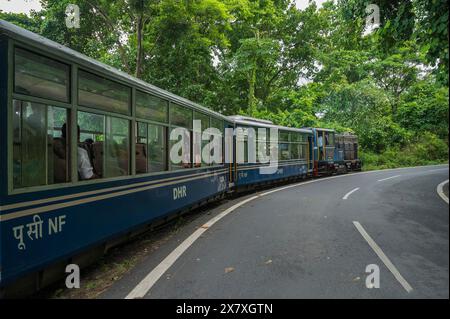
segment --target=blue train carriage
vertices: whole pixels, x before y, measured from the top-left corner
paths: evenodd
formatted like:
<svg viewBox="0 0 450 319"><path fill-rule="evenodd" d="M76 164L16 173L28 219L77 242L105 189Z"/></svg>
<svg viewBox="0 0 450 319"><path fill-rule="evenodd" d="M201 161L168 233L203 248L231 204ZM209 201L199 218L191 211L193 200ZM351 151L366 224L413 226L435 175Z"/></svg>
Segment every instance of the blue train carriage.
<svg viewBox="0 0 450 319"><path fill-rule="evenodd" d="M223 129L235 126L228 118L180 97L155 87L49 40L4 21L0 20L0 140L0 236L1 243L0 260L0 286L5 287L18 283L36 288L44 286L52 280L51 271L63 276L65 264L72 263L82 264L92 250L102 252L117 241L157 221L162 221L175 214L223 195L227 190L232 167L222 161L211 164L203 160L193 165L191 148L189 161L178 163L169 159L169 150L176 141L169 141L170 132L178 127L186 128L185 132L192 137L193 120L201 120L202 126L217 128L222 134L216 137L223 140Z"/></svg>
<svg viewBox="0 0 450 319"><path fill-rule="evenodd" d="M360 171L362 167L361 159L360 161L359 156L359 149L358 136L348 132L343 132L345 133L335 135L336 151L336 157L338 165L338 170L345 173L349 171Z"/></svg>
<svg viewBox="0 0 450 319"><path fill-rule="evenodd" d="M313 144L314 162L313 175L316 176L331 175L337 172L337 167L335 164L336 159L335 144L335 130L331 129L321 128L312 128L313 138Z"/></svg>
<svg viewBox="0 0 450 319"><path fill-rule="evenodd" d="M310 142L312 138L312 131L309 129L301 129L276 126L270 121L241 116L233 116L231 118L235 124L235 149L234 172L233 180L236 187L239 190L251 188L257 185L273 183L279 181L285 181L305 178L312 173L313 168L312 163L312 150ZM278 143L271 143L271 131L278 133ZM278 158L276 163L270 161L270 154L276 154L272 152L278 153ZM257 146L253 155L250 146L252 142ZM240 159L236 156L242 154Z"/></svg>

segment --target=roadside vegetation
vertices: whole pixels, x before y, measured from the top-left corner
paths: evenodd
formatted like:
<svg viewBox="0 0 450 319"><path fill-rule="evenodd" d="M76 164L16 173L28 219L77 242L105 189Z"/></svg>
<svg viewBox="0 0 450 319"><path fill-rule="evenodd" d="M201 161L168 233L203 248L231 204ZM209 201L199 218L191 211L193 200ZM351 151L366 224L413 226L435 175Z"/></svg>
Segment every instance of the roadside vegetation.
<svg viewBox="0 0 450 319"><path fill-rule="evenodd" d="M164 0L158 1L126 0L42 0L43 10L30 16L0 13L0 17L74 49L153 84L227 115L242 114L271 120L277 124L298 127L309 126L330 127L342 132L354 132L359 136L364 169L387 168L448 162L449 93L448 88L448 8L446 0L339 0L326 2L319 9L313 2L304 10L297 9L293 0ZM69 3L79 5L81 14L81 29L68 29L65 24L65 8ZM369 32L366 28L365 9L370 2L380 7L380 27Z"/></svg>

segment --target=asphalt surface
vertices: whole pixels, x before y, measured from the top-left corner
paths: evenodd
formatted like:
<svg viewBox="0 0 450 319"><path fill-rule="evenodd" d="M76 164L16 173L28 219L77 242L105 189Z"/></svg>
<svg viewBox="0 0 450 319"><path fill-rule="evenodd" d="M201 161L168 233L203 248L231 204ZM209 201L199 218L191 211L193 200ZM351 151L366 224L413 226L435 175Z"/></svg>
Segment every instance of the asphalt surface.
<svg viewBox="0 0 450 319"><path fill-rule="evenodd" d="M351 174L329 179L320 179L266 195L246 203L213 225L184 252L156 282L146 294L144 298L449 298L449 207L436 192L436 186L449 177L448 165L444 165ZM256 194L252 194L228 202L183 227L174 238L148 257L102 294L101 298L125 298L135 286L184 240L203 224L229 207ZM381 249L412 289L409 293L380 258L354 225L355 221L359 222L365 230ZM378 265L380 272L380 288L366 288L366 267L371 264ZM344 200L344 195L359 187Z"/></svg>

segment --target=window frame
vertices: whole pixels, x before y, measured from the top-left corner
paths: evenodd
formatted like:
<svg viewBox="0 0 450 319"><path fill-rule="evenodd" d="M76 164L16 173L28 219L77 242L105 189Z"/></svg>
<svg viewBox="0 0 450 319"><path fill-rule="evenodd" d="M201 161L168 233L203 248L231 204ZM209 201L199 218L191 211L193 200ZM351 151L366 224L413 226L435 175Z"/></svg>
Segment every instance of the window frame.
<svg viewBox="0 0 450 319"><path fill-rule="evenodd" d="M119 82L114 79L105 75L102 75L96 72L91 70L87 70L82 67L78 67L77 72L76 85L77 105L79 106L86 107L90 109L98 110L119 115L129 116L132 117L133 115L133 105L136 103L133 100L132 86ZM79 103L80 91L80 71L94 76L99 78L113 83L117 85L124 86L129 91L128 102L128 112L126 113L116 112L118 111L105 110L97 106L87 105Z"/></svg>
<svg viewBox="0 0 450 319"><path fill-rule="evenodd" d="M175 171L171 169L169 156L170 148L170 142L169 135L170 129L177 126L171 124L170 113L170 105L175 104L192 112L192 120L194 111L202 113L210 117L210 124L213 117L222 122L222 148L224 141L224 132L226 117L207 109L191 105L179 98L164 94L151 88L121 77L116 74L110 73L95 66L91 66L87 63L68 56L63 52L52 50L45 47L40 48L36 46L31 47L19 40L7 38L8 46L8 54L7 61L8 67L7 80L7 121L6 134L8 151L6 156L7 170L6 186L8 195L13 195L44 191L110 182L170 174ZM68 123L68 132L70 136L68 176L70 181L65 183L17 188L13 188L13 156L12 147L13 143L12 128L12 120L13 116L12 103L13 99L24 102L39 103L49 106L59 107L67 109ZM77 159L77 133L78 111L125 119L129 121L129 146L130 175L115 177L107 177L89 180L78 180ZM30 52L69 66L69 102L64 102L14 92L14 78L15 74L14 53L16 48L20 48ZM86 72L124 86L130 89L129 114L118 113L78 104L78 70ZM135 161L135 148L136 136L135 127L137 121L149 124L164 126L166 136L166 171L136 174ZM155 96L168 102L167 124L152 120L136 117L136 91ZM206 166L185 168L177 171L191 171L212 170L221 167L225 167L225 162Z"/></svg>
<svg viewBox="0 0 450 319"><path fill-rule="evenodd" d="M170 101L167 99L159 96L155 94L149 93L140 89L136 88L133 88L134 92L134 97L132 105L133 110L132 115L135 119L136 121L140 121L144 120L163 125L169 125L169 121L170 115L169 117L170 107ZM161 122L156 120L138 116L137 111L137 97L138 93L140 93L152 96L162 100L166 102L166 120L165 122Z"/></svg>
<svg viewBox="0 0 450 319"><path fill-rule="evenodd" d="M71 104L72 100L72 84L73 80L72 73L72 65L66 62L62 61L56 57L45 55L40 52L33 51L21 45L13 44L12 47L12 53L10 53L10 57L12 61L8 61L11 66L12 88L12 94L16 96L21 96L30 98L34 99L35 98L50 101L54 103ZM29 53L38 57L45 58L66 66L68 70L68 81L66 91L67 97L67 101L62 101L62 100L22 93L16 91L16 78L15 80L16 66L15 59L17 50L21 50Z"/></svg>
<svg viewBox="0 0 450 319"><path fill-rule="evenodd" d="M146 163L146 168L147 172L141 173L134 172L134 176L138 177L155 176L153 175L167 174L170 170L170 165L168 157L169 155L169 140L168 142L169 134L169 125L156 122L152 121L145 121L136 119L135 125L133 129L136 133L138 123L144 124L146 125L147 151L148 152L149 135L148 134L149 125L160 126L165 130L163 132L166 144L165 147L165 170L161 171L153 172L149 172L149 158L147 158ZM135 165L136 162L135 150L132 161L133 160ZM136 136L135 136L133 144L136 145Z"/></svg>

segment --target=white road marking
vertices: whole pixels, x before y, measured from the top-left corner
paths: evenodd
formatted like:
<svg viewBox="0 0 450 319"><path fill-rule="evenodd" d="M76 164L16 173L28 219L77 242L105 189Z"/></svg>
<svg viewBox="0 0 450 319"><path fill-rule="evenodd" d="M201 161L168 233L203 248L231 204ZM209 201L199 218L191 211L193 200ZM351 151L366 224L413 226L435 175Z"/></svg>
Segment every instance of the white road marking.
<svg viewBox="0 0 450 319"><path fill-rule="evenodd" d="M158 280L175 262L208 228L225 216L232 212L239 207L259 197L260 196L253 196L232 206L220 214L216 216L203 225L187 238L145 277L125 298L126 299L143 298Z"/></svg>
<svg viewBox="0 0 450 319"><path fill-rule="evenodd" d="M430 172L434 172L444 170L448 170L448 168L441 168L437 169L428 170L424 171L429 173Z"/></svg>
<svg viewBox="0 0 450 319"><path fill-rule="evenodd" d="M440 197L448 204L449 204L449 199L445 194L443 191L443 186L449 182L448 178L446 181L444 181L437 186L437 192Z"/></svg>
<svg viewBox="0 0 450 319"><path fill-rule="evenodd" d="M359 222L353 220L353 223L357 229L370 246L386 266L394 276L407 292L410 293L413 289L389 259L375 242L365 230Z"/></svg>
<svg viewBox="0 0 450 319"><path fill-rule="evenodd" d="M380 182L388 180L402 176L400 175L396 175L394 176L393 176L386 178L378 180L378 182Z"/></svg>
<svg viewBox="0 0 450 319"><path fill-rule="evenodd" d="M358 187L352 190L343 196L345 197L341 198L344 200L347 200L350 195L355 192L359 190L360 188Z"/></svg>
<svg viewBox="0 0 450 319"><path fill-rule="evenodd" d="M157 266L126 296L127 299L138 298L143 298L158 280L193 243L210 227L215 223L242 205L255 199L261 197L280 191L291 188L332 179L339 178L348 177L357 175L368 174L379 172L417 168L422 168L428 166L417 166L415 167L406 167L394 169L375 170L371 171L357 172L350 174L333 176L294 184L278 188L246 199L236 204L210 220L198 229L184 241L173 251ZM442 166L440 165L428 165L431 166ZM358 190L359 188L352 191L352 192Z"/></svg>

